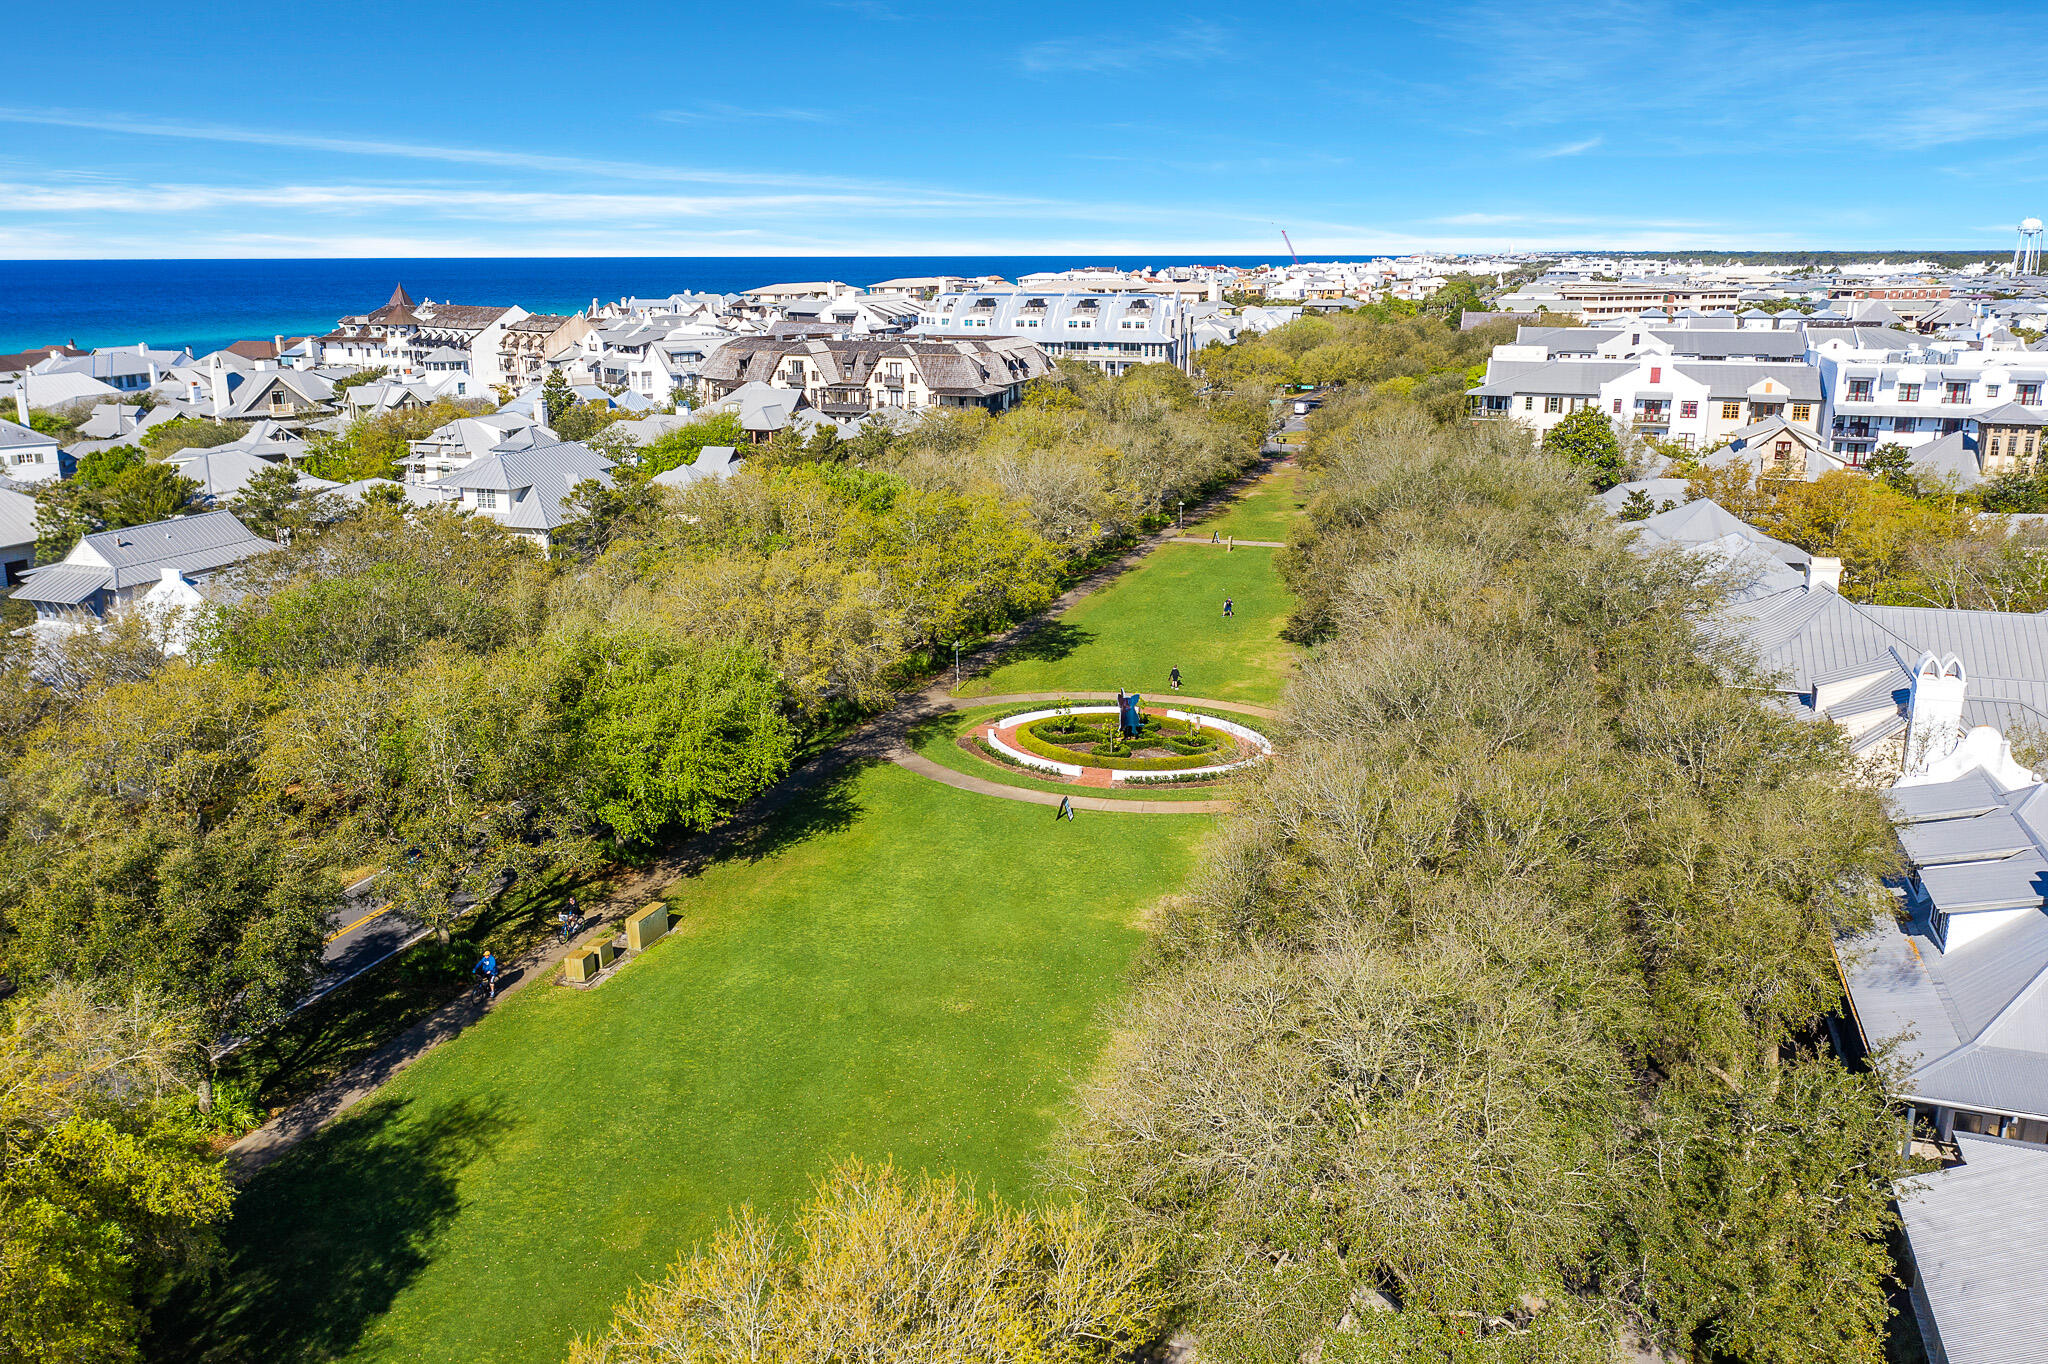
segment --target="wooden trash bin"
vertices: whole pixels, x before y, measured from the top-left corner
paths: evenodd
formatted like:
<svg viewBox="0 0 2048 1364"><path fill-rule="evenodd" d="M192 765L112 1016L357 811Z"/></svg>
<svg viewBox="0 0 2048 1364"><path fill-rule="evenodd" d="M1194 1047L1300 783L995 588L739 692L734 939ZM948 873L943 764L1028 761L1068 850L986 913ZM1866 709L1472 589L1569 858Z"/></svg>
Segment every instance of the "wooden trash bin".
<svg viewBox="0 0 2048 1364"><path fill-rule="evenodd" d="M564 960L565 978L572 983L581 984L589 983L601 968L598 951L592 948L583 948L572 951Z"/></svg>
<svg viewBox="0 0 2048 1364"><path fill-rule="evenodd" d="M611 965L617 956L617 946L613 939L607 937L587 949L596 953L598 960L598 969L601 970Z"/></svg>
<svg viewBox="0 0 2048 1364"><path fill-rule="evenodd" d="M668 912L664 903L658 902L637 912L626 920L625 929L628 948L635 952L643 951L667 932L670 926Z"/></svg>

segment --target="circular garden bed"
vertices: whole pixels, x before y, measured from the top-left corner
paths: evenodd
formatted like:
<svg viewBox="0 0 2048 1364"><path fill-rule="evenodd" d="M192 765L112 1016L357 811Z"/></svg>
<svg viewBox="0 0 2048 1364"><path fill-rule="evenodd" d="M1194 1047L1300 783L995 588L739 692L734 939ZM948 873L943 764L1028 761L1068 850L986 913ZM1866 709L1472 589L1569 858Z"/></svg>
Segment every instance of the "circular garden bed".
<svg viewBox="0 0 2048 1364"><path fill-rule="evenodd" d="M1248 746L1214 725L1202 726L1198 721L1146 713L1139 736L1127 738L1120 733L1117 714L1112 713L1069 713L1032 721L1017 728L1014 741L1026 751L1051 760L1119 771L1171 771L1233 764L1252 755Z"/></svg>
<svg viewBox="0 0 2048 1364"><path fill-rule="evenodd" d="M1031 770L1039 777L1097 787L1213 782L1271 755L1271 743L1261 732L1237 721L1186 709L1149 708L1144 712L1140 732L1129 736L1121 734L1117 707L1100 705L1067 706L1017 712L976 726L972 737L961 740L990 762Z"/></svg>

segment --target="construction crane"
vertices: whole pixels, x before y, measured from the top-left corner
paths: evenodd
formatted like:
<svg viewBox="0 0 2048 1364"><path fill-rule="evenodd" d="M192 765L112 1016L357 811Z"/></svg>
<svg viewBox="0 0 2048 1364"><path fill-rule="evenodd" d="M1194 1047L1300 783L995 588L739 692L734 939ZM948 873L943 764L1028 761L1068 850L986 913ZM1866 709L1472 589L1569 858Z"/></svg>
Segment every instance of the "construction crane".
<svg viewBox="0 0 2048 1364"><path fill-rule="evenodd" d="M1283 227L1281 234L1290 254L1293 264L1298 265L1302 263L1298 253L1292 245L1291 240Z"/></svg>

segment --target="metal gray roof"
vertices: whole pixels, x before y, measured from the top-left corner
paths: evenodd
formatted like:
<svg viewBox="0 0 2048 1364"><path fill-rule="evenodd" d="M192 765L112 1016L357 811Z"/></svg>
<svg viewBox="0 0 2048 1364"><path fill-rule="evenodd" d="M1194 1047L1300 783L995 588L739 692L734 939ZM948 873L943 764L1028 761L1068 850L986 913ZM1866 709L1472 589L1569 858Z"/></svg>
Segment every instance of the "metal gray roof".
<svg viewBox="0 0 2048 1364"><path fill-rule="evenodd" d="M1910 825L1900 830L1900 841L1913 862L1924 867L2007 857L2035 850L2035 844L2014 816L2002 809L1976 818L1942 820Z"/></svg>
<svg viewBox="0 0 2048 1364"><path fill-rule="evenodd" d="M204 574L275 548L273 543L252 535L229 511L216 511L84 536L60 564L33 571L16 596L24 600L72 604L84 598L60 595L75 590L76 574L51 577L62 569L90 570L100 576L98 585L117 591L160 579L166 567L182 574Z"/></svg>
<svg viewBox="0 0 2048 1364"><path fill-rule="evenodd" d="M2041 1364L2048 1359L2048 1330L2043 1304L2048 1302L2048 1259L2021 1250L2005 1230L2033 1229L2048 1223L2048 1149L2035 1144L1957 1133L1964 1163L1907 1183L1901 1188L1900 1212L1948 1364Z"/></svg>
<svg viewBox="0 0 2048 1364"><path fill-rule="evenodd" d="M36 505L32 495L9 487L0 487L0 548L34 544L38 538L36 523Z"/></svg>
<svg viewBox="0 0 2048 1364"><path fill-rule="evenodd" d="M552 530L564 521L563 505L575 485L590 478L609 485L612 462L578 442L539 443L523 449L493 451L430 485L438 490L492 489L516 494L503 524L519 529Z"/></svg>
<svg viewBox="0 0 2048 1364"><path fill-rule="evenodd" d="M1976 415L1975 419L1981 426L1987 424L2009 425L2048 426L2048 408L2040 405L2023 405L2016 402L2009 402L1999 407Z"/></svg>
<svg viewBox="0 0 2048 1364"><path fill-rule="evenodd" d="M2048 681L2048 616L2019 613L1885 606L1866 606L1859 608L1878 625L1912 642L1917 652L1931 651L1941 655L1954 654L1963 659L1973 692L1980 679L2004 678Z"/></svg>
<svg viewBox="0 0 2048 1364"><path fill-rule="evenodd" d="M18 600L65 606L75 606L109 585L113 576L110 570L99 567L58 564L32 572L12 595Z"/></svg>
<svg viewBox="0 0 2048 1364"><path fill-rule="evenodd" d="M1632 529L1638 539L1652 543L1701 544L1734 535L1746 540L1784 565L1804 568L1811 556L1799 547L1772 538L1744 522L1710 499L1700 498L1634 523Z"/></svg>
<svg viewBox="0 0 2048 1364"><path fill-rule="evenodd" d="M19 447L54 447L58 444L55 438L10 421L0 420L0 448Z"/></svg>
<svg viewBox="0 0 2048 1364"><path fill-rule="evenodd" d="M2005 808L2006 803L2001 792L1981 771L1973 771L1966 777L1948 782L1894 788L1887 793L1887 801L1895 818L1907 823L1978 815Z"/></svg>
<svg viewBox="0 0 2048 1364"><path fill-rule="evenodd" d="M1584 396L1597 396L1601 385L1621 375L1633 372L1641 367L1638 361L1504 361L1490 363L1489 374L1500 375L1468 393L1479 396L1513 396L1527 393Z"/></svg>
<svg viewBox="0 0 2048 1364"><path fill-rule="evenodd" d="M1931 901L1940 911L1951 914L2039 905L2048 897L2048 861L2035 854L2025 853L2009 858L1925 866L1919 880ZM1940 828L1940 824L1925 827Z"/></svg>
<svg viewBox="0 0 2048 1364"><path fill-rule="evenodd" d="M1719 359L1796 360L1803 361L1807 350L1805 332L1795 329L1787 330L1745 329L1722 327L1663 328L1653 328L1653 335L1671 346L1674 357L1695 357Z"/></svg>
<svg viewBox="0 0 2048 1364"><path fill-rule="evenodd" d="M1690 363L1679 361L1671 366L1680 373L1706 386L1710 398L1718 400L1748 399L1750 388L1767 379L1778 381L1789 390L1786 400L1819 402L1822 394L1819 372L1808 364L1735 362L1719 363Z"/></svg>

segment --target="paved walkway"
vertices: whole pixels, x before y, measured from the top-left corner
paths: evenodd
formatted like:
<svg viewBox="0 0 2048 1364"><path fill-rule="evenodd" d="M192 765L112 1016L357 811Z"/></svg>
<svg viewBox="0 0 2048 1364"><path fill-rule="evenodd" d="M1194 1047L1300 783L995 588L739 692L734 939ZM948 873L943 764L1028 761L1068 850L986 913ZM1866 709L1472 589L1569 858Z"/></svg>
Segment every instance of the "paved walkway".
<svg viewBox="0 0 2048 1364"><path fill-rule="evenodd" d="M774 815L800 797L827 787L852 768L905 755L899 765L954 785L979 782L909 753L906 737L913 726L944 711L1015 701L1059 700L1059 694L1036 693L1010 698L953 698L943 678L915 692L761 794L717 828L691 838L645 869L614 882L604 903L587 906L588 929L577 944L599 932L613 933L626 915L656 897L666 885L739 848L764 830ZM429 1050L466 1030L493 1007L472 989L394 1039L323 1088L236 1142L226 1153L230 1177L241 1183L362 1101ZM1085 597L1108 585L1173 535L1164 531L1145 537L1084 577L1041 613L962 655L962 662L980 669L1037 632ZM503 965L499 999L549 977L570 947L553 942ZM1076 807L1147 813L1203 813L1228 809L1229 802L1142 802L1076 798ZM1270 464L1250 471L1199 505L1202 510L1235 498L1270 471ZM988 794L1056 805L1060 799L988 783ZM1261 708L1211 703L1219 708L1270 716ZM1085 699L1114 699L1114 692L1068 694Z"/></svg>
<svg viewBox="0 0 2048 1364"><path fill-rule="evenodd" d="M886 757L896 765L954 788L995 797L1055 807L1069 799L1075 809L1140 814L1183 814L1224 813L1235 807L1230 800L1174 801L1102 798L1018 787L956 771L919 755L908 746L906 725ZM925 716L941 711L1063 701L1115 701L1117 692L1040 692L961 698L941 695ZM1173 694L1153 698L1159 706L1185 704L1273 719L1277 712L1266 707Z"/></svg>
<svg viewBox="0 0 2048 1364"><path fill-rule="evenodd" d="M1218 541L1194 536L1175 536L1170 539L1169 543L1207 545L1223 549L1251 547L1285 548L1287 542L1240 539Z"/></svg>

